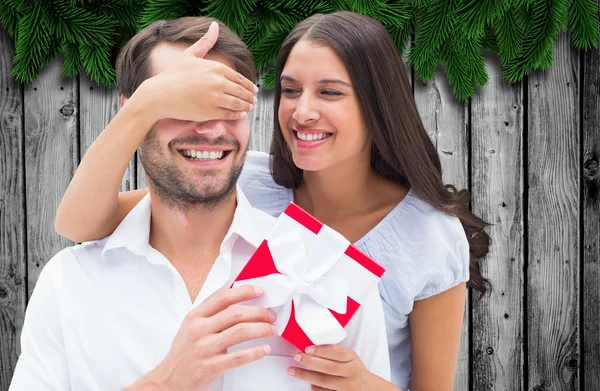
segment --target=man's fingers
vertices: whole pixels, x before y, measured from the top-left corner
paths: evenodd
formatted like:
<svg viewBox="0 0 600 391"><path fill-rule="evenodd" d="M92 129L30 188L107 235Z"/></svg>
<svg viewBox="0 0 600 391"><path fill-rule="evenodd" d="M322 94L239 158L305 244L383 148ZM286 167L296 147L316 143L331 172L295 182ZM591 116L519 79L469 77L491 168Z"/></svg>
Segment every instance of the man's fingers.
<svg viewBox="0 0 600 391"><path fill-rule="evenodd" d="M210 318L207 328L207 333L218 333L228 329L237 324L244 323L252 323L256 322L271 323L277 318L274 312L263 307L239 305L233 305Z"/></svg>
<svg viewBox="0 0 600 391"><path fill-rule="evenodd" d="M252 348L240 350L215 357L211 363L217 371L222 372L227 370L245 365L258 360L266 356L270 351L270 347L267 345L261 345Z"/></svg>
<svg viewBox="0 0 600 391"><path fill-rule="evenodd" d="M194 310L193 309L194 315L206 318L214 315L224 310L230 306L262 296L263 292L260 288L256 288L252 286L246 285L244 286L224 290L219 292L212 297L208 299Z"/></svg>
<svg viewBox="0 0 600 391"><path fill-rule="evenodd" d="M213 335L211 338L215 338L215 344L217 351L223 350L241 343L260 338L269 338L277 335L277 330L275 326L268 323L240 323L218 334Z"/></svg>
<svg viewBox="0 0 600 391"><path fill-rule="evenodd" d="M235 83L240 85L253 94L257 94L255 93L258 92L258 89L254 83L249 80L241 74L232 69L226 66L224 76L231 81Z"/></svg>
<svg viewBox="0 0 600 391"><path fill-rule="evenodd" d="M203 58L212 48L215 44L218 38L219 31L219 27L216 22L212 22L206 34L200 39L184 51L185 53L189 53L193 55L198 58Z"/></svg>

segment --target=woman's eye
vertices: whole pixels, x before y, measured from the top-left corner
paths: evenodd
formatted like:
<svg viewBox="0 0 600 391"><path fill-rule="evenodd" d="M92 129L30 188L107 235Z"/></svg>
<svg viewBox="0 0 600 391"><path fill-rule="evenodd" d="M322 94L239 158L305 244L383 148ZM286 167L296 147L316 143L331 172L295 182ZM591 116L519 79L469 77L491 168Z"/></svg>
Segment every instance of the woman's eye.
<svg viewBox="0 0 600 391"><path fill-rule="evenodd" d="M330 96L341 96L342 94L341 92L334 90L324 90L323 89L322 94Z"/></svg>
<svg viewBox="0 0 600 391"><path fill-rule="evenodd" d="M285 94L289 94L298 92L299 91L295 89L290 87L284 87L281 89L281 93Z"/></svg>

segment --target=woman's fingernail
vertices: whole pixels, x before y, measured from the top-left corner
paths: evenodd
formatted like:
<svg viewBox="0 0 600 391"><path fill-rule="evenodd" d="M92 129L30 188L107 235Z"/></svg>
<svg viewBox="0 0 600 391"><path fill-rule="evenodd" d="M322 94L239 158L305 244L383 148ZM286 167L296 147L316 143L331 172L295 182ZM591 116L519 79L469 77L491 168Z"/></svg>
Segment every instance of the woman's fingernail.
<svg viewBox="0 0 600 391"><path fill-rule="evenodd" d="M249 111L251 111L253 109L254 105L252 104L251 103Z"/></svg>
<svg viewBox="0 0 600 391"><path fill-rule="evenodd" d="M256 96L253 97L253 102L254 104L258 102L258 100Z"/></svg>
<svg viewBox="0 0 600 391"><path fill-rule="evenodd" d="M300 362L301 358L301 354L297 354L293 357L295 361Z"/></svg>
<svg viewBox="0 0 600 391"><path fill-rule="evenodd" d="M257 286L254 286L254 289L257 295L262 295L264 292L265 291L261 288ZM245 112L242 113L245 114ZM243 115L242 116L243 118Z"/></svg>
<svg viewBox="0 0 600 391"><path fill-rule="evenodd" d="M267 310L268 312L268 316L270 321L273 321L277 319L277 315L276 314L273 310L269 309Z"/></svg>
<svg viewBox="0 0 600 391"><path fill-rule="evenodd" d="M248 113L246 112L241 112L240 117L241 118L245 118L243 117L247 116Z"/></svg>
<svg viewBox="0 0 600 391"><path fill-rule="evenodd" d="M278 331L277 332L277 327L275 325L271 325L271 326L273 333L277 335Z"/></svg>
<svg viewBox="0 0 600 391"><path fill-rule="evenodd" d="M271 352L271 347L269 345L265 345L264 348L265 353L268 354Z"/></svg>
<svg viewBox="0 0 600 391"><path fill-rule="evenodd" d="M305 351L307 354L311 354L314 353L315 349L314 350L314 346L310 346L308 347L307 347Z"/></svg>
<svg viewBox="0 0 600 391"><path fill-rule="evenodd" d="M294 376L295 374L295 369L293 367L289 367L287 371L289 375Z"/></svg>

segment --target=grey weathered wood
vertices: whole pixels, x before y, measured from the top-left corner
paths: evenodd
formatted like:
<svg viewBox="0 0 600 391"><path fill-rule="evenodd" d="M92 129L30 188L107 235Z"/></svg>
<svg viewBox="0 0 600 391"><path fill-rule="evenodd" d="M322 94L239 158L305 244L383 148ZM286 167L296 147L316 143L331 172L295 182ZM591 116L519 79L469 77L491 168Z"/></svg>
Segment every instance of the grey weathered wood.
<svg viewBox="0 0 600 391"><path fill-rule="evenodd" d="M34 83L25 86L25 156L27 219L27 247L29 292L32 292L40 272L47 261L62 249L73 243L61 237L54 231L54 221L57 208L73 174L78 158L77 131L78 79L67 79L60 73L61 61L55 60L48 65L39 75Z"/></svg>
<svg viewBox="0 0 600 391"><path fill-rule="evenodd" d="M26 289L25 276L26 270L25 247L25 221L23 178L24 163L22 150L23 144L22 111L23 98L21 87L11 75L12 61L14 54L14 45L6 32L0 28L0 108L0 390L4 391L8 389L20 350L19 338L22 327L26 301Z"/></svg>
<svg viewBox="0 0 600 391"><path fill-rule="evenodd" d="M481 265L482 274L490 280L493 289L481 297L475 293L472 303L473 313L472 333L473 337L473 390L517 391L525 389L523 367L524 362L523 329L523 313L524 279L522 271L524 262L523 168L523 95L521 83L511 86L503 80L499 59L495 56L486 58L486 66L489 73L489 84L480 89L472 101L471 109L472 159L472 206L474 213L492 225L485 230L490 234L492 241L490 252Z"/></svg>
<svg viewBox="0 0 600 391"><path fill-rule="evenodd" d="M136 152L136 158L135 156L136 162L136 184L135 188L138 189L143 188L147 188L148 184L146 174L138 154Z"/></svg>
<svg viewBox="0 0 600 391"><path fill-rule="evenodd" d="M426 83L419 80L414 80L414 92L415 100L426 130L436 146L442 165L444 182L453 184L458 188L468 188L468 104L459 103L454 96L451 88L442 72L438 70L434 80ZM469 318L470 304L468 299L465 304L465 313L454 388L456 390L468 390L470 374L469 370L470 364L469 336L470 332Z"/></svg>
<svg viewBox="0 0 600 391"><path fill-rule="evenodd" d="M274 101L274 90L269 90L261 87L259 81L259 91L257 95L258 100L253 109L249 114L250 128L250 134L249 149L258 151L269 152L271 144L273 131L274 131L274 109L273 105Z"/></svg>
<svg viewBox="0 0 600 391"><path fill-rule="evenodd" d="M583 88L583 183L583 207L582 211L584 224L583 241L583 300L583 339L585 391L595 391L600 389L600 313L600 172L599 168L600 154L600 50L591 50L583 55L584 61L584 78L581 88Z"/></svg>
<svg viewBox="0 0 600 391"><path fill-rule="evenodd" d="M580 266L579 241L580 145L579 122L579 54L571 47L569 35L564 34L557 40L554 68L541 73L537 72L530 75L528 83L529 92L528 179L529 185L528 222L527 317L529 390L579 390L579 359L581 355L579 347L579 280Z"/></svg>
<svg viewBox="0 0 600 391"><path fill-rule="evenodd" d="M96 83L92 81L86 73L80 74L80 111L79 115L80 129L80 156L82 157L92 143L117 113L119 109L120 100L116 89L104 86L100 86ZM135 169L135 159L132 159L127 170L124 175L121 185L121 190L124 191L134 189L136 184Z"/></svg>

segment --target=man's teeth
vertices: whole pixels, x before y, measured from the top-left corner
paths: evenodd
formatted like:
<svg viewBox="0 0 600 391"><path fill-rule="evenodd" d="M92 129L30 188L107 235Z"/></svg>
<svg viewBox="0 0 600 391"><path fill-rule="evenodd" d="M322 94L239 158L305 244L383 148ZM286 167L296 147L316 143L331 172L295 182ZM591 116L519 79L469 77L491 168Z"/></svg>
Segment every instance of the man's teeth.
<svg viewBox="0 0 600 391"><path fill-rule="evenodd" d="M320 140L328 137L332 135L328 133L307 133L297 132L297 135L300 140L307 141Z"/></svg>
<svg viewBox="0 0 600 391"><path fill-rule="evenodd" d="M202 151L188 150L184 150L180 152L183 156L200 160L218 160L222 158L225 152L221 151Z"/></svg>

